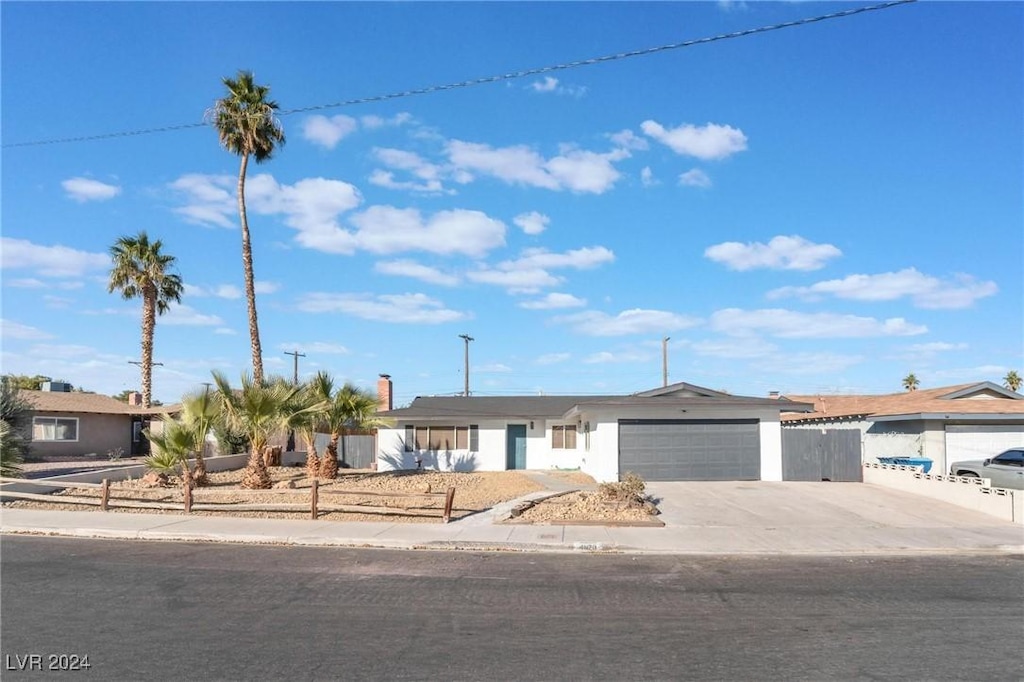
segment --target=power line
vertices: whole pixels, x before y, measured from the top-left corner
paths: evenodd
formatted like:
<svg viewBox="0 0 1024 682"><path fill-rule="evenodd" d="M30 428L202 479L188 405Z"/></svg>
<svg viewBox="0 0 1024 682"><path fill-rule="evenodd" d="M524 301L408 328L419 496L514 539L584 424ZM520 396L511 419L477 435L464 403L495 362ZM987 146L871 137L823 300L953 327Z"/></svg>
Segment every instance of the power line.
<svg viewBox="0 0 1024 682"><path fill-rule="evenodd" d="M656 53L753 35L876 11L913 3L918 0L894 0L884 3L854 8L822 15L653 47L640 49L541 67L520 70L498 75L460 81L452 83L405 90L392 93L295 108L279 111L280 116L365 104L517 79ZM207 122L190 123L84 136L10 143L3 144L2 148L26 147L92 141L122 137L127 137L205 127Z"/></svg>

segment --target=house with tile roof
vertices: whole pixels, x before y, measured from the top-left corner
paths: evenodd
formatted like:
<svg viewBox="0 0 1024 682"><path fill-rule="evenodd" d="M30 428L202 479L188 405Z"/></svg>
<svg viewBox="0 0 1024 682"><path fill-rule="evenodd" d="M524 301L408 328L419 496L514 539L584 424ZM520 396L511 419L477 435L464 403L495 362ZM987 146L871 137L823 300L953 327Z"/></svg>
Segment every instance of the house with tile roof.
<svg viewBox="0 0 1024 682"><path fill-rule="evenodd" d="M393 425L378 429L377 470L421 468L464 471L498 471L518 469L580 469L600 481L614 481L630 471L649 481L686 480L782 480L780 412L810 410L812 405L801 405L788 400L735 396L686 383L679 383L631 395L451 396L417 397L407 408L382 410L378 415L391 419ZM388 407L390 398L381 393L383 406ZM390 378L381 378L390 390Z"/></svg>
<svg viewBox="0 0 1024 682"><path fill-rule="evenodd" d="M945 473L952 462L992 457L1009 448L1024 446L1024 396L991 382L981 382L879 395L786 395L790 401L813 404L813 411L806 413L784 413L781 420L784 428L858 429L862 432L863 462L875 462L879 456L922 457L933 460L932 473Z"/></svg>
<svg viewBox="0 0 1024 682"><path fill-rule="evenodd" d="M142 434L142 430L148 427L151 420L178 411L177 405L145 408L141 406L141 396L136 394L137 398L126 403L106 395L67 391L65 385L43 383L43 390L20 390L18 394L32 406L28 420L30 427L30 451L32 458L59 459L92 456L104 456L119 449L125 457L148 454L148 441Z"/></svg>

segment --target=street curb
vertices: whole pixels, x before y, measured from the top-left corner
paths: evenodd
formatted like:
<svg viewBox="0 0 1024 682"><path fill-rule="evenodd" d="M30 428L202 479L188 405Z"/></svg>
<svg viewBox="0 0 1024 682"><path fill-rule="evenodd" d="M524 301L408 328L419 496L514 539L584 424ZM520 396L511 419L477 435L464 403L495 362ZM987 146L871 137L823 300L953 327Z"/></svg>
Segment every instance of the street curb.
<svg viewBox="0 0 1024 682"><path fill-rule="evenodd" d="M1001 545L988 548L912 548L833 551L815 550L755 550L743 551L655 550L597 542L576 542L572 544L512 543L446 540L419 542L399 540L335 538L304 536L290 536L230 535L195 533L177 533L162 531L118 531L107 529L70 528L0 528L0 536L38 536L88 539L137 540L164 542L182 542L336 548L435 551L457 551L607 555L620 554L678 556L728 556L831 557L977 555L1024 556L1024 545Z"/></svg>

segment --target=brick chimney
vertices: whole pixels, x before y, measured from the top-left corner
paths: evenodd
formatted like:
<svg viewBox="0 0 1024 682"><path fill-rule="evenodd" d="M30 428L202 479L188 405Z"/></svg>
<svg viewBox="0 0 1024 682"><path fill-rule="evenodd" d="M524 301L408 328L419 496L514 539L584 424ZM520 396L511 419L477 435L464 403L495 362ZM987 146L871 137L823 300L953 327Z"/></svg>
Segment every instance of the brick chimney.
<svg viewBox="0 0 1024 682"><path fill-rule="evenodd" d="M142 399L143 397L141 393L136 391L133 391L128 394L127 399L127 404L130 406L142 406L143 401Z"/></svg>
<svg viewBox="0 0 1024 682"><path fill-rule="evenodd" d="M389 374L380 374L377 384L378 406L378 411L387 411L393 409L392 389L393 385Z"/></svg>

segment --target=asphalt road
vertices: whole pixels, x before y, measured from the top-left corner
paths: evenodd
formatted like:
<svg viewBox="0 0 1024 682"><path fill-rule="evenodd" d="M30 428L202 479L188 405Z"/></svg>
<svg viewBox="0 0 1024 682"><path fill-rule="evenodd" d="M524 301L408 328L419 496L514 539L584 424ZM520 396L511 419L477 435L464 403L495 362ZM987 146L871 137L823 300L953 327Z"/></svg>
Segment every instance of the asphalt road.
<svg viewBox="0 0 1024 682"><path fill-rule="evenodd" d="M63 673L67 679L128 680L785 680L874 679L907 680L1024 680L1024 558L1004 555L861 558L756 558L424 552L142 542L4 536L0 541L0 639L2 680L51 679L50 667L66 667L88 655L89 669Z"/></svg>

